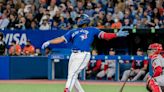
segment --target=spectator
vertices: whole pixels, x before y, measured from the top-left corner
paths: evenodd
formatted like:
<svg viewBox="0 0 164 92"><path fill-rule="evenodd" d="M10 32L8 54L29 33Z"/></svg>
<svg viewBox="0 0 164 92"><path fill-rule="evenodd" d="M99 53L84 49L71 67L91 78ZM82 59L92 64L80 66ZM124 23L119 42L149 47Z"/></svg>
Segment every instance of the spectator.
<svg viewBox="0 0 164 92"><path fill-rule="evenodd" d="M124 21L123 26L130 27L132 26L129 19L124 19Z"/></svg>
<svg viewBox="0 0 164 92"><path fill-rule="evenodd" d="M58 23L58 21L54 20L52 27L51 31L52 30L55 31L59 30Z"/></svg>
<svg viewBox="0 0 164 92"><path fill-rule="evenodd" d="M0 29L3 30L6 28L7 28L7 27L9 23L9 19L8 19L6 14L4 13L3 13L0 19Z"/></svg>
<svg viewBox="0 0 164 92"><path fill-rule="evenodd" d="M49 23L47 19L44 19L42 24L41 24L39 29L42 30L50 30L51 29L51 25Z"/></svg>
<svg viewBox="0 0 164 92"><path fill-rule="evenodd" d="M106 12L110 13L108 12L113 13L114 13L114 9L113 6L114 8L113 2L110 2L110 0L107 4L106 8Z"/></svg>
<svg viewBox="0 0 164 92"><path fill-rule="evenodd" d="M100 11L96 17L94 19L93 26L97 26L97 22L101 22L103 25L105 21L105 12L104 11Z"/></svg>
<svg viewBox="0 0 164 92"><path fill-rule="evenodd" d="M98 21L97 24L97 28L102 29L106 28L104 27L102 22Z"/></svg>
<svg viewBox="0 0 164 92"><path fill-rule="evenodd" d="M26 27L26 29L30 29L31 28L31 24L34 18L33 19L33 14L32 13L28 13L27 16L25 25Z"/></svg>
<svg viewBox="0 0 164 92"><path fill-rule="evenodd" d="M121 81L125 81L128 77L130 73L130 76L134 76L131 81L135 81L139 79L142 75L145 75L148 68L148 61L146 60L141 61L143 60L133 60L132 65L132 66L131 70L126 70L123 75ZM137 51L137 55L139 56L143 56L143 50L140 48L138 48Z"/></svg>
<svg viewBox="0 0 164 92"><path fill-rule="evenodd" d="M35 21L39 23L40 22L42 17L43 17L43 14L45 10L45 8L41 7L40 7L38 12L35 16Z"/></svg>
<svg viewBox="0 0 164 92"><path fill-rule="evenodd" d="M104 70L100 71L97 75L98 78L100 79L106 75L107 75L108 80L112 80L112 78L115 74L115 72L116 60L105 60ZM109 54L110 56L114 56L115 55L115 51L114 48L110 48Z"/></svg>
<svg viewBox="0 0 164 92"><path fill-rule="evenodd" d="M112 18L112 14L109 12L106 16L105 28L111 28L111 26L114 22Z"/></svg>
<svg viewBox="0 0 164 92"><path fill-rule="evenodd" d="M33 20L32 22L31 20L30 29L33 30L37 30L38 28L37 23Z"/></svg>
<svg viewBox="0 0 164 92"><path fill-rule="evenodd" d="M64 30L68 30L69 26L68 28L67 22L69 22L63 17L65 16L62 16L60 17L59 28Z"/></svg>
<svg viewBox="0 0 164 92"><path fill-rule="evenodd" d="M120 21L118 17L117 16L114 20L114 23L112 23L111 28L114 29L120 29L122 27L122 23Z"/></svg>
<svg viewBox="0 0 164 92"><path fill-rule="evenodd" d="M87 80L88 79L95 79L98 72L100 72L101 68L101 65L102 61L100 60L90 60L90 61L87 68L86 73ZM92 55L95 56L93 55L98 55L97 51L96 50L92 50Z"/></svg>
<svg viewBox="0 0 164 92"><path fill-rule="evenodd" d="M92 3L89 2L89 4L88 2L85 10L84 13L91 17L92 17L92 16L95 11L92 9L93 7Z"/></svg>
<svg viewBox="0 0 164 92"><path fill-rule="evenodd" d="M54 19L53 18L56 14L57 11L59 11L59 9L57 5L56 6L56 2L52 2L52 0L51 1L51 2L47 9L51 12L49 13L50 15L50 19Z"/></svg>
<svg viewBox="0 0 164 92"><path fill-rule="evenodd" d="M8 29L13 30L17 27L16 26L15 24L19 23L18 22L16 18L18 16L15 14L10 14L9 17L10 22L9 23L7 27Z"/></svg>
<svg viewBox="0 0 164 92"><path fill-rule="evenodd" d="M25 26L26 22L26 21L25 17L21 17L19 20L18 24L15 25L17 29L24 30L26 29L26 24Z"/></svg>
<svg viewBox="0 0 164 92"><path fill-rule="evenodd" d="M121 11L120 10L117 6L116 6L114 10L113 16L114 20L116 18L122 20L124 16L123 12Z"/></svg>
<svg viewBox="0 0 164 92"><path fill-rule="evenodd" d="M27 40L26 43L25 47L23 49L23 55L30 56L35 54L35 47L31 44L30 40Z"/></svg>
<svg viewBox="0 0 164 92"><path fill-rule="evenodd" d="M48 56L51 52L51 48L50 47L46 47L48 48L45 48L45 56Z"/></svg>
<svg viewBox="0 0 164 92"><path fill-rule="evenodd" d="M6 45L4 41L3 40L3 36L4 36L2 32L0 32L0 56L3 55L5 55L6 47Z"/></svg>
<svg viewBox="0 0 164 92"><path fill-rule="evenodd" d="M42 55L40 49L38 48L36 48L35 52L35 56L41 56Z"/></svg>
<svg viewBox="0 0 164 92"><path fill-rule="evenodd" d="M12 56L20 56L21 54L21 46L20 45L15 42L17 41L12 41L9 49L9 55Z"/></svg>
<svg viewBox="0 0 164 92"><path fill-rule="evenodd" d="M160 18L160 14L158 9L156 8L154 8L152 15L153 20L154 18L158 18L159 19Z"/></svg>

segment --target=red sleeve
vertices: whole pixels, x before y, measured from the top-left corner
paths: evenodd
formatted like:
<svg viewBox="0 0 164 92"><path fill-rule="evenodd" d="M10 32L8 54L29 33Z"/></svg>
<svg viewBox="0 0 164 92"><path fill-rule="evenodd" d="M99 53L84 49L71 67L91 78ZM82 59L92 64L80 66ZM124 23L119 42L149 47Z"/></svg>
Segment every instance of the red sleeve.
<svg viewBox="0 0 164 92"><path fill-rule="evenodd" d="M135 61L133 59L132 64L132 68L135 69Z"/></svg>
<svg viewBox="0 0 164 92"><path fill-rule="evenodd" d="M155 69L153 77L155 77L159 76L162 72L162 67L161 66L157 66Z"/></svg>
<svg viewBox="0 0 164 92"><path fill-rule="evenodd" d="M108 33L104 32L100 34L100 38L108 40L112 39L117 37L115 33Z"/></svg>
<svg viewBox="0 0 164 92"><path fill-rule="evenodd" d="M101 60L97 60L96 65L93 69L93 71L95 71L99 69L100 69L101 65Z"/></svg>

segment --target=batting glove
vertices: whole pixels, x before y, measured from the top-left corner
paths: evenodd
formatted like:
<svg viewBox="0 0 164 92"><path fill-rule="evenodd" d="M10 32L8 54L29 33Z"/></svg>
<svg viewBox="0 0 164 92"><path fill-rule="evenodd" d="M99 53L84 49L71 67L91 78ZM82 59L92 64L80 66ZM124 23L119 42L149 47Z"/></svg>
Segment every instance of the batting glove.
<svg viewBox="0 0 164 92"><path fill-rule="evenodd" d="M117 37L125 37L130 34L129 33L128 31L123 31L123 29L131 29L131 27L127 27L125 26L123 27L119 30L120 31L116 33Z"/></svg>
<svg viewBox="0 0 164 92"><path fill-rule="evenodd" d="M44 49L50 45L50 42L48 41L46 42L44 42L42 46L42 49Z"/></svg>
<svg viewBox="0 0 164 92"><path fill-rule="evenodd" d="M125 37L130 34L129 33L128 31L124 31L120 30L120 31L116 33L117 37Z"/></svg>

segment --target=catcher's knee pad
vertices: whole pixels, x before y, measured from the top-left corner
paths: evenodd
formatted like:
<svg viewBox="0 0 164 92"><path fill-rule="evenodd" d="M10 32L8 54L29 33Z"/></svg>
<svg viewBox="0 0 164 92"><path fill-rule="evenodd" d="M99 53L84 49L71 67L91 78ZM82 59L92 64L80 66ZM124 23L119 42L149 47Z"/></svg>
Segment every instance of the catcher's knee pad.
<svg viewBox="0 0 164 92"><path fill-rule="evenodd" d="M155 81L154 79L150 79L148 85L148 86L152 92L162 92L162 91L160 87Z"/></svg>

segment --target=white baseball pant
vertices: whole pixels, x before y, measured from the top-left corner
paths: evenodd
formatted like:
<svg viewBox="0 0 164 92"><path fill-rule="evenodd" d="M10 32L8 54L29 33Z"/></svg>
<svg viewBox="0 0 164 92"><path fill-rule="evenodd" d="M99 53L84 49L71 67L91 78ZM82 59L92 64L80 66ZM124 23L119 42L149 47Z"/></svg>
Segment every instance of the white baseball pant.
<svg viewBox="0 0 164 92"><path fill-rule="evenodd" d="M84 91L79 82L77 78L78 78L78 74L87 66L91 56L90 52L79 52L75 53L73 52L70 57L68 69L68 76L66 84L66 89L67 87L70 92L71 92L71 91L74 85L74 87L76 92L84 92Z"/></svg>

